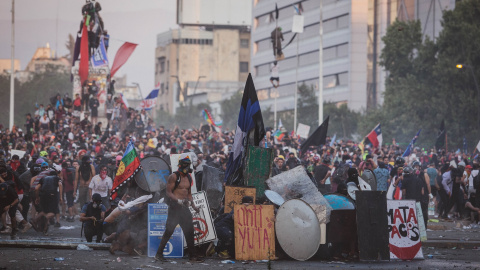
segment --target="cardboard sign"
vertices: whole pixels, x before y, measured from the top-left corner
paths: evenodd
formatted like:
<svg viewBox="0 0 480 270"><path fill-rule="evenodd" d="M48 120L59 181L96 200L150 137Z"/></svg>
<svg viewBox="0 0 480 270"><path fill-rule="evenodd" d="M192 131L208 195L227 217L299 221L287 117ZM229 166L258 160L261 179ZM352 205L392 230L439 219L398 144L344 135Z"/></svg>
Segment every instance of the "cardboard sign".
<svg viewBox="0 0 480 270"><path fill-rule="evenodd" d="M178 161L181 154L171 154L170 157L170 162L172 170L172 172L174 172L178 170ZM194 172L190 174L192 178L192 182L191 189L192 194L197 192L196 183L195 174ZM192 163L190 166L192 170L194 170L193 165L194 160L196 160L197 159L195 153L192 152L191 154L192 156L195 155L195 158L190 157L191 161L192 159Z"/></svg>
<svg viewBox="0 0 480 270"><path fill-rule="evenodd" d="M261 260L274 259L275 255L274 208L274 205L251 205L247 206L243 205L235 205L234 210L235 257L236 260Z"/></svg>
<svg viewBox="0 0 480 270"><path fill-rule="evenodd" d="M216 240L216 233L215 228L213 225L213 221L211 216L209 204L204 191L193 194L192 193L192 197L196 207L198 207L200 211L197 214L190 206L190 210L192 214L194 231L194 241L195 245L199 245ZM184 238L184 244L186 247L186 241Z"/></svg>
<svg viewBox="0 0 480 270"><path fill-rule="evenodd" d="M168 206L163 203L159 204L148 204L148 256L153 257L155 256L162 238L164 232L168 214ZM183 233L179 225L175 229L173 234L170 238L165 248L163 253L164 257L173 258L182 258L184 249Z"/></svg>
<svg viewBox="0 0 480 270"><path fill-rule="evenodd" d="M244 196L251 196L253 199L255 204L256 196L256 189L252 187L240 187L226 186L225 189L225 202L224 213L229 213L233 210L235 205L240 204L241 204L241 201Z"/></svg>
<svg viewBox="0 0 480 270"><path fill-rule="evenodd" d="M310 129L310 126L300 123L298 125L297 131L297 135L301 137L302 138L308 138L309 133Z"/></svg>
<svg viewBox="0 0 480 270"><path fill-rule="evenodd" d="M423 253L421 248L420 233L420 228L419 228L415 201L411 200L387 200L387 207L388 228L389 236L390 258L393 259L409 260L414 259L423 259Z"/></svg>
<svg viewBox="0 0 480 270"><path fill-rule="evenodd" d="M11 156L16 155L18 155L20 159L23 158L24 154L25 156L26 151L19 150L15 150L14 149L10 150L11 152Z"/></svg>

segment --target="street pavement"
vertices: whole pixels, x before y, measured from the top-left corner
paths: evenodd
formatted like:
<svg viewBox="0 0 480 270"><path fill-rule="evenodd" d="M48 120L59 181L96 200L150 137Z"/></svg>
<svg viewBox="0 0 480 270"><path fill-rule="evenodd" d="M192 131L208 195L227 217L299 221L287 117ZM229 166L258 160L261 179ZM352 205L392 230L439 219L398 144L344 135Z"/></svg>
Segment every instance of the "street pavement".
<svg viewBox="0 0 480 270"><path fill-rule="evenodd" d="M268 262L241 261L234 261L234 263L226 263L220 258L207 258L204 263L191 264L185 259L178 259L164 263L156 262L151 258L144 256L130 256L122 252L117 251L115 255L111 255L106 249L109 244L92 245L93 249L88 251L76 250L76 246L81 243L87 244L84 238L80 238L81 223L77 221L72 223L63 221L60 228L51 227L47 236L36 232L32 229L26 233L19 233L17 242L11 241L9 235L0 235L0 269L122 269L263 269L418 269L480 269L480 226L467 221L429 222L428 239L423 245L424 260L402 261L372 262L345 261L341 262L312 260L304 262L289 260L272 261L269 266ZM29 247L24 243L40 243ZM56 262L55 258L64 258Z"/></svg>

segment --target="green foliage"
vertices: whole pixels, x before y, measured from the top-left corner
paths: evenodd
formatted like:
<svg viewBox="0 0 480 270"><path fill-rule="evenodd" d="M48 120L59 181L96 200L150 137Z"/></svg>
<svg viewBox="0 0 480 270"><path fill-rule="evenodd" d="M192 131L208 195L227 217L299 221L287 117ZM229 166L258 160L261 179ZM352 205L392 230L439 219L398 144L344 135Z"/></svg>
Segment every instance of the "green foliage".
<svg viewBox="0 0 480 270"><path fill-rule="evenodd" d="M385 45L380 58L380 63L388 72L383 106L368 112L359 121L359 132L362 136L368 133L377 123L381 122L384 141L388 142L393 138L400 142L409 142L421 127L423 132L416 143L428 146L434 145L440 122L445 119L449 148L461 147L464 135L472 146L478 140L479 122L477 115L479 108L478 94L470 68L456 69L456 63L462 63L471 66L477 78L480 73L480 52L477 47L480 42L480 3L476 1L462 1L456 3L455 10L445 12L443 18L443 29L435 43L426 37L422 42L420 22L404 22L396 21L387 29L387 33L382 39Z"/></svg>
<svg viewBox="0 0 480 270"><path fill-rule="evenodd" d="M324 103L324 119L329 115L330 116L329 123L328 135L332 135L337 134L337 139L351 139L357 130L357 124L360 118L360 113L352 111L348 108L347 104L342 104L338 106L334 103ZM315 129L311 129L312 132Z"/></svg>
<svg viewBox="0 0 480 270"><path fill-rule="evenodd" d="M22 128L25 120L25 114L29 113L33 114L36 110L35 105L37 103L46 105L50 103L49 99L59 93L63 96L66 93L72 94L72 84L70 81L70 74L68 73L59 71L57 66L47 65L44 73L35 73L31 79L22 84L15 80L15 109L14 122L18 127ZM10 93L10 78L3 75L0 78L0 95L5 98L0 99L0 121L4 126L8 126L9 122L9 109L10 105L9 101Z"/></svg>
<svg viewBox="0 0 480 270"><path fill-rule="evenodd" d="M171 115L167 112L159 110L157 112L157 120L159 124L171 129L174 125L178 125L179 129L188 129L194 127L199 128L201 124L207 124L201 112L205 109L211 111L211 107L205 103L199 103L201 104L186 106L182 105L178 107L174 116Z"/></svg>
<svg viewBox="0 0 480 270"><path fill-rule="evenodd" d="M237 92L228 99L223 100L220 105L221 105L221 116L223 123L223 129L226 130L235 130L238 120L238 116L240 109L241 102L242 100L243 92L244 91L240 90Z"/></svg>

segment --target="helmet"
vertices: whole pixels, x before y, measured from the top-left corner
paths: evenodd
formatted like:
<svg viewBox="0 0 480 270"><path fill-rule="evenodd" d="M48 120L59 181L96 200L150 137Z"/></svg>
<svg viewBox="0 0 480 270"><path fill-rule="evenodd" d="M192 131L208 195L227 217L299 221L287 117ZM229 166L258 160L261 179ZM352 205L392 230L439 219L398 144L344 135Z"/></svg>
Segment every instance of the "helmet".
<svg viewBox="0 0 480 270"><path fill-rule="evenodd" d="M409 175L407 174L411 174L415 171L414 170L412 167L408 166L404 168L403 173Z"/></svg>
<svg viewBox="0 0 480 270"><path fill-rule="evenodd" d="M178 162L179 166L188 164L189 165L191 164L191 160L189 154L190 153L184 153L180 155L179 160Z"/></svg>
<svg viewBox="0 0 480 270"><path fill-rule="evenodd" d="M395 161L395 165L399 166L403 166L405 163L405 159L403 157L399 156L400 157L397 157Z"/></svg>
<svg viewBox="0 0 480 270"><path fill-rule="evenodd" d="M412 167L419 166L421 167L421 165L419 161L416 161L412 163Z"/></svg>
<svg viewBox="0 0 480 270"><path fill-rule="evenodd" d="M327 164L331 162L331 160L329 156L325 156L323 159L323 163L326 163Z"/></svg>
<svg viewBox="0 0 480 270"><path fill-rule="evenodd" d="M36 164L41 165L44 161L44 159L40 158L39 157L36 161Z"/></svg>
<svg viewBox="0 0 480 270"><path fill-rule="evenodd" d="M45 151L41 151L40 154L41 157L47 157L48 155L49 154Z"/></svg>

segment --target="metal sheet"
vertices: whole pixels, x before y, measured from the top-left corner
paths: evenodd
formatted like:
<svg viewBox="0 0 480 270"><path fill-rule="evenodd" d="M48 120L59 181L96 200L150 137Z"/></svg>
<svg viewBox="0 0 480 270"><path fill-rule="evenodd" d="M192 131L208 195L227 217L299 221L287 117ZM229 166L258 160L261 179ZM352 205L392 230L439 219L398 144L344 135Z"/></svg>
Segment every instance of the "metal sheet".
<svg viewBox="0 0 480 270"><path fill-rule="evenodd" d="M278 194L278 193L271 190L266 190L265 192L265 196L274 204L280 206L286 201Z"/></svg>
<svg viewBox="0 0 480 270"><path fill-rule="evenodd" d="M350 182L348 183L347 184L347 190L350 197L354 200L356 200L356 192L359 191L359 190L355 183L354 182Z"/></svg>
<svg viewBox="0 0 480 270"><path fill-rule="evenodd" d="M372 191L372 188L369 183L366 182L363 178L359 177L358 176L358 181L360 189L360 190L365 191Z"/></svg>
<svg viewBox="0 0 480 270"><path fill-rule="evenodd" d="M210 209L216 211L220 209L222 200L224 193L224 188L223 183L224 177L224 173L216 168L210 166L204 165L203 168L202 185L201 190L206 192L206 194L210 207Z"/></svg>
<svg viewBox="0 0 480 270"><path fill-rule="evenodd" d="M309 204L314 210L318 218L320 223L328 223L332 208L328 202L318 190L313 183L302 166L298 166L293 169L282 173L271 178L266 181L269 188L282 196L285 200L296 199L301 199Z"/></svg>
<svg viewBox="0 0 480 270"><path fill-rule="evenodd" d="M147 156L141 160L142 169L135 177L136 182L139 187L143 190L150 192L157 192L161 191L165 189L168 177L171 173L170 167L166 161L159 157L155 156Z"/></svg>
<svg viewBox="0 0 480 270"><path fill-rule="evenodd" d="M360 177L368 183L371 189L369 190L375 191L377 190L377 186L376 177L372 170L366 169L365 169Z"/></svg>
<svg viewBox="0 0 480 270"><path fill-rule="evenodd" d="M313 256L317 251L320 245L320 240L321 236L320 225L316 214L309 204L299 199L293 199L286 202L278 209L275 224L275 229L278 241L285 253L296 260L303 261L307 260Z"/></svg>
<svg viewBox="0 0 480 270"><path fill-rule="evenodd" d="M355 209L355 205L353 201L345 196L337 194L328 194L324 196L325 198L329 203L333 210L353 210Z"/></svg>
<svg viewBox="0 0 480 270"><path fill-rule="evenodd" d="M256 195L258 198L263 196L265 191L265 181L269 178L273 162L274 154L273 149L269 148L263 148L249 145L247 149L247 155L245 169L243 174L244 178L244 182L246 186L254 186L256 189Z"/></svg>
<svg viewBox="0 0 480 270"><path fill-rule="evenodd" d="M358 244L359 254L360 260L366 261L385 260L390 260L388 224L386 193L379 191L360 191L356 192L357 222Z"/></svg>

